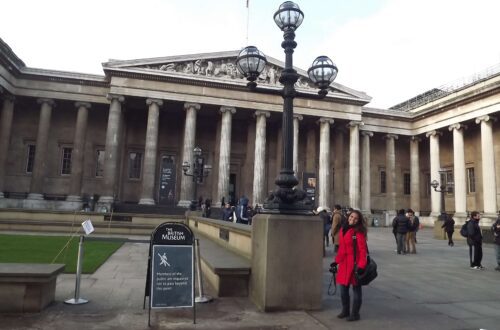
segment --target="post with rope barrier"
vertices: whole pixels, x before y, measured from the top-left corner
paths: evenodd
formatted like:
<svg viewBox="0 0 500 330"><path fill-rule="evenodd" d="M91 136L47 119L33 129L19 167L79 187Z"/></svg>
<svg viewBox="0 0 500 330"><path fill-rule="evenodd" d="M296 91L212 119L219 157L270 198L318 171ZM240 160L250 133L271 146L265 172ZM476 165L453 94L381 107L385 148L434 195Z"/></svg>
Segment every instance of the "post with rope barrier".
<svg viewBox="0 0 500 330"><path fill-rule="evenodd" d="M198 303L204 303L212 301L214 299L210 296L204 294L203 283L202 278L201 265L200 246L199 239L195 239L195 244L196 268L196 272L198 283L198 291L199 295L195 298L195 302Z"/></svg>
<svg viewBox="0 0 500 330"><path fill-rule="evenodd" d="M76 274L75 289L74 298L69 299L64 302L68 304L76 305L88 303L88 300L80 297L80 283L81 279L82 267L84 249L83 245L84 241L84 237L82 234L80 237L78 250L77 269Z"/></svg>

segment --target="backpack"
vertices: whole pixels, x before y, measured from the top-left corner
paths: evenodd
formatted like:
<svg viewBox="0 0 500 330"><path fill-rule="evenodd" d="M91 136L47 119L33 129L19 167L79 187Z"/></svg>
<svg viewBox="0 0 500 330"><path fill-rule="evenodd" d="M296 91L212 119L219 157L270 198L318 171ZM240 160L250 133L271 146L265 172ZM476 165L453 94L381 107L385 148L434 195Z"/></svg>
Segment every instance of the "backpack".
<svg viewBox="0 0 500 330"><path fill-rule="evenodd" d="M470 220L467 220L462 226L460 230L461 237L462 236L466 238L468 237L468 228L467 230L468 224Z"/></svg>

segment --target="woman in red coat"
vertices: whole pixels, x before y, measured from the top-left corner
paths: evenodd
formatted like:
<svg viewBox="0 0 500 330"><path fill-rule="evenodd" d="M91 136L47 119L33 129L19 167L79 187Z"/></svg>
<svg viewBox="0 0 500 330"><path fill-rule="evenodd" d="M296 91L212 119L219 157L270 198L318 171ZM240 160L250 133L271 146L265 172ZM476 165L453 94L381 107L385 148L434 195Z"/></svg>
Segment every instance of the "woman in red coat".
<svg viewBox="0 0 500 330"><path fill-rule="evenodd" d="M342 304L342 312L336 317L341 318L347 318L348 321L356 321L360 319L359 311L362 303L362 288L356 281L354 274L354 253L353 236L356 235L356 264L360 273L366 268L367 260L367 250L366 235L367 231L363 217L360 211L353 210L348 219L348 223L341 228L339 236L339 249L334 262L338 265L337 282L339 284ZM352 312L350 309L350 303L349 288L352 284L353 290L353 301Z"/></svg>

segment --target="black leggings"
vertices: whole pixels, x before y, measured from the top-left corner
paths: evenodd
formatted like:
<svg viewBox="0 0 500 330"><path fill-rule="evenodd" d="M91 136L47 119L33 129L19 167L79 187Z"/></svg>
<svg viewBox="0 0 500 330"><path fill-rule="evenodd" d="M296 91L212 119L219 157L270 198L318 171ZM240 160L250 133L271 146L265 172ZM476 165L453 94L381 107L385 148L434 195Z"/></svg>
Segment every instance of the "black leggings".
<svg viewBox="0 0 500 330"><path fill-rule="evenodd" d="M453 239L453 235L454 231L448 231L450 232L446 232L448 237L448 242L449 246L450 244L452 245L454 244Z"/></svg>
<svg viewBox="0 0 500 330"><path fill-rule="evenodd" d="M355 314L355 315L359 314L359 312L362 302L362 288L360 285L354 286L355 285L352 286L353 290L353 307L351 311L351 313ZM349 292L349 288L350 286L339 285L340 289L341 299L343 306L343 310L349 310L350 299Z"/></svg>

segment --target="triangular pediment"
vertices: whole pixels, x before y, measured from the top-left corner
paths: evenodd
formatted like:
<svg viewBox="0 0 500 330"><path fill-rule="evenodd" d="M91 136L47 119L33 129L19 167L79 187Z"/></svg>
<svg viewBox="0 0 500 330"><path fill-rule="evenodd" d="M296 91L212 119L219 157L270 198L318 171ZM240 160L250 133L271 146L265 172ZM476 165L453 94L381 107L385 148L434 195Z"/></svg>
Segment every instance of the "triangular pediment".
<svg viewBox="0 0 500 330"><path fill-rule="evenodd" d="M207 53L177 56L130 60L111 60L103 64L104 71L113 70L135 72L147 72L150 74L155 74L181 77L187 79L191 79L222 82L227 83L246 84L246 79L238 70L236 66L236 61L239 51L226 51L228 52ZM284 63L271 57L267 56L267 65L257 80L258 85L263 86L281 88L279 80L284 67ZM329 92L338 96L342 95L349 98L368 101L371 99L365 93L353 90L334 82L329 88ZM296 84L296 88L313 92L318 90L309 78L306 71L298 68L296 69L300 77Z"/></svg>

